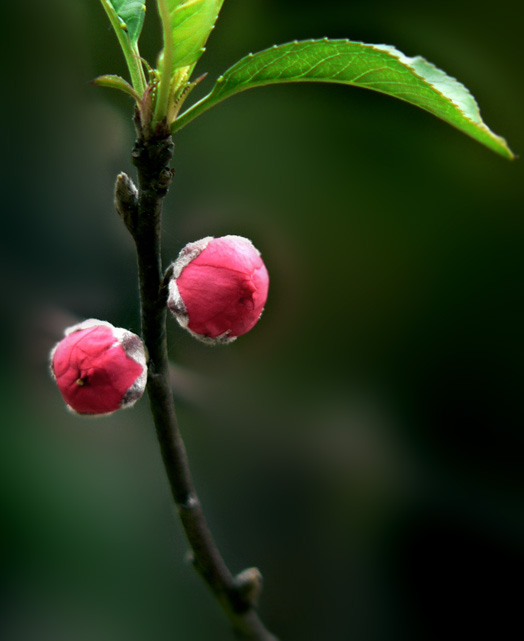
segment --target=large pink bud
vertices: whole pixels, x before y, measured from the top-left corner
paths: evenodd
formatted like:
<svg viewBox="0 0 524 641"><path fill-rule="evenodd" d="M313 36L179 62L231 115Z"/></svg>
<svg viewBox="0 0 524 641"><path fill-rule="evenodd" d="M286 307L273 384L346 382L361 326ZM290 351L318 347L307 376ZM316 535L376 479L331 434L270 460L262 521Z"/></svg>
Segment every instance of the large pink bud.
<svg viewBox="0 0 524 641"><path fill-rule="evenodd" d="M147 378L147 370L145 349L140 338L127 330L116 328L108 322L91 319L66 329L64 338L53 349L50 356L51 373L56 382L64 400L71 410L80 414L93 415L109 414L119 409L130 407L143 395Z"/></svg>
<svg viewBox="0 0 524 641"><path fill-rule="evenodd" d="M180 324L198 339L211 344L230 342L252 329L260 317L267 299L269 280L268 273L259 253L250 240L239 236L230 235L219 238L208 237L185 246L173 264L173 276L170 282L168 305Z"/></svg>

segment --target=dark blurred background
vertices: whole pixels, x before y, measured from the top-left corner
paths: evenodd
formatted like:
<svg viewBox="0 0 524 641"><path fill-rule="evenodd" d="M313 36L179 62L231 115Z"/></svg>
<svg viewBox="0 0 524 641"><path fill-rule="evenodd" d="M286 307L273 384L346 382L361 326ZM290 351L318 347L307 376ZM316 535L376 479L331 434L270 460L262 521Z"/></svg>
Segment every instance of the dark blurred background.
<svg viewBox="0 0 524 641"><path fill-rule="evenodd" d="M262 252L272 279L267 309L255 330L229 347L212 349L196 342L171 321L169 335L180 421L203 504L220 546L233 572L257 564L266 578L261 614L282 641L411 641L477 637L510 638L521 626L523 555L524 164L507 162L428 114L381 95L341 86L299 85L260 89L235 97L200 118L176 137L175 181L167 202L164 241L166 263L187 243L207 235L238 234L250 237ZM113 181L120 170L133 171L128 157L133 141L130 99L88 84L97 74L126 72L115 38L97 0L28 0L3 6L1 133L2 226L0 259L2 362L1 370L0 491L2 558L0 637L6 641L226 641L231 638L221 612L186 560L187 547L174 513L145 398L133 410L95 421L68 414L47 372L47 353L66 325L93 316L139 332L134 248L112 206ZM227 0L198 70L210 75L194 93L203 96L217 76L242 55L288 40L328 36L394 45L409 55L421 54L466 84L478 100L486 123L518 153L523 151L522 5L511 0L420 3L412 0L382 1ZM150 0L141 51L153 63L160 46L154 2Z"/></svg>

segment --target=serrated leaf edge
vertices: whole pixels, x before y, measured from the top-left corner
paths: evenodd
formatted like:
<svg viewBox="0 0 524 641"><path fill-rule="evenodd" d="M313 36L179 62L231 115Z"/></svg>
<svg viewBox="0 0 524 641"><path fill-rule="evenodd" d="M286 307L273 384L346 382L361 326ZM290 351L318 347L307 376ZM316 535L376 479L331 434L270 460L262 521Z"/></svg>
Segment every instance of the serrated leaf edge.
<svg viewBox="0 0 524 641"><path fill-rule="evenodd" d="M227 86L227 75L242 71L242 66L255 56L267 53L274 49L296 45L302 45L326 43L361 45L364 50L373 50L393 56L410 74L414 74L422 82L460 113L462 118L479 131L483 131L495 146L489 148L512 160L514 156L504 138L492 132L482 119L478 105L474 97L464 85L421 56L409 57L391 45L380 44L376 45L345 39L330 40L326 38L290 42L270 47L254 54L250 53L227 69L218 79L210 93L183 113L174 123L172 131L177 131L206 110L232 95L255 87L288 82L331 82L350 86L353 82L336 81L336 79L300 78L285 80L272 79L249 86L249 81L244 82L248 86L237 88ZM462 101L455 99L438 86L440 81L444 81L462 97ZM386 95L392 95L370 86L370 89ZM465 133L460 127L448 121L450 125ZM428 72L435 74L438 78L431 78ZM289 49L283 53L283 57L289 54ZM264 67L256 72L253 77L262 71ZM391 96L401 100L400 96ZM486 143L476 140L489 147ZM273 64L274 60L267 64Z"/></svg>

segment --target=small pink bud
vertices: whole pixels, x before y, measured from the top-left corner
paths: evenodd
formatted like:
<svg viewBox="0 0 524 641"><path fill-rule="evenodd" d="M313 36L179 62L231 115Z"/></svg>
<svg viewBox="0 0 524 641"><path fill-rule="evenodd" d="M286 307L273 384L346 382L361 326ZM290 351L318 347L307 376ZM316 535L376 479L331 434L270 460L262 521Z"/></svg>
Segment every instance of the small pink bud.
<svg viewBox="0 0 524 641"><path fill-rule="evenodd" d="M138 336L124 329L116 328L108 322L90 319L65 330L65 337L53 349L50 356L51 373L56 382L64 400L70 409L76 413L95 415L108 414L120 409L130 407L143 395L147 378L146 354L143 343Z"/></svg>
<svg viewBox="0 0 524 641"><path fill-rule="evenodd" d="M173 266L173 276L169 284L169 294L168 305L180 324L198 339L211 344L230 342L252 329L260 317L267 299L269 283L269 276L259 252L247 238L230 235L219 238L208 237L187 245L183 248Z"/></svg>

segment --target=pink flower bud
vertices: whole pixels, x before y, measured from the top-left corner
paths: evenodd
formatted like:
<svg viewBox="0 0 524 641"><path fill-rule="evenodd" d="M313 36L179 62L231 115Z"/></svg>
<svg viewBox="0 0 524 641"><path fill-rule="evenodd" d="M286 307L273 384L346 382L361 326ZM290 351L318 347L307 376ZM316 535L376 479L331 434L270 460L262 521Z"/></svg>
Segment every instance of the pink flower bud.
<svg viewBox="0 0 524 641"><path fill-rule="evenodd" d="M91 319L66 329L64 338L53 349L50 356L51 373L56 382L64 400L70 409L76 413L95 415L108 414L122 408L131 407L143 394L147 378L147 370L145 350L141 339L133 333L120 328L116 328L108 322Z"/></svg>
<svg viewBox="0 0 524 641"><path fill-rule="evenodd" d="M170 282L168 305L180 324L198 339L211 344L230 342L252 329L260 317L267 299L269 280L267 271L258 251L248 239L231 235L219 238L208 237L185 246L173 266L173 277Z"/></svg>

